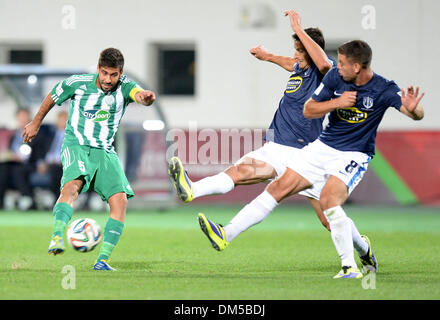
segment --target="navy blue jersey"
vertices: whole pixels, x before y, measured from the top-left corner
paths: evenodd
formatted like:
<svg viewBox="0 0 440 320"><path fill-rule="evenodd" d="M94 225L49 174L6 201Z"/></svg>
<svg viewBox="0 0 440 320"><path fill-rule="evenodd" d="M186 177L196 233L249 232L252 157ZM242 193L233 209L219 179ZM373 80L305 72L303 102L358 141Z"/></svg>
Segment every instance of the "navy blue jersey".
<svg viewBox="0 0 440 320"><path fill-rule="evenodd" d="M294 72L290 76L283 96L279 103L279 106L270 125L269 130L273 130L272 132L268 131L274 136L267 135L265 139L284 145L298 148L302 148L310 142L315 140L322 131L322 122L324 118L316 119L306 119L303 114L304 103L309 99L322 80L323 76L317 67L313 64L308 68L304 70L299 68L298 64L294 64ZM334 66L334 60L329 57L329 59Z"/></svg>
<svg viewBox="0 0 440 320"><path fill-rule="evenodd" d="M317 102L327 101L333 98L337 98L345 91L357 91L357 97L355 106L347 108L338 108L331 112L329 116L329 123L318 138L324 143L336 149L343 151L358 151L373 156L375 152L375 139L378 126L384 114L388 107L393 107L400 111L401 104L401 91L394 81L390 81L375 73L369 82L361 86L357 86L353 83L345 82L339 74L337 68L333 68L324 77L321 84L316 90L312 97Z"/></svg>

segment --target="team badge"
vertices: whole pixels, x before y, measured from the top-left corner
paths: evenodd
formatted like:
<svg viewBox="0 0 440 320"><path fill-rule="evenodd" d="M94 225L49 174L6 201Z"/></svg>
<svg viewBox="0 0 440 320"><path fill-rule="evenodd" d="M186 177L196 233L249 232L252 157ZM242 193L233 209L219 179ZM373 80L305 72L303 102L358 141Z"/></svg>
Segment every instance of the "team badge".
<svg viewBox="0 0 440 320"><path fill-rule="evenodd" d="M373 105L373 98L367 96L363 98L363 105L366 109L370 109Z"/></svg>
<svg viewBox="0 0 440 320"><path fill-rule="evenodd" d="M104 102L108 105L106 106L110 106L115 102L115 98L111 95L107 95L106 97L105 95Z"/></svg>

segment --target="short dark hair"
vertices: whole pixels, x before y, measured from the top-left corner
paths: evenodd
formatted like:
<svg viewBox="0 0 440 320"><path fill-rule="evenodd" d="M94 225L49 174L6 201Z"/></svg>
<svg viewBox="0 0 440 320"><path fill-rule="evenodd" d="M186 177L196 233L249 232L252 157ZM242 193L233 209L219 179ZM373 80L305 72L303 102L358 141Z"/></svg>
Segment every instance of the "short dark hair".
<svg viewBox="0 0 440 320"><path fill-rule="evenodd" d="M304 29L305 33L311 37L324 51L325 49L325 40L322 32L319 28L315 28L311 27L312 28L308 28ZM301 41L296 33L292 35L292 36L295 41Z"/></svg>
<svg viewBox="0 0 440 320"><path fill-rule="evenodd" d="M372 50L370 46L364 41L360 40L353 40L343 44L338 47L338 53L344 55L353 62L361 64L362 68L366 69L370 66L372 58Z"/></svg>
<svg viewBox="0 0 440 320"><path fill-rule="evenodd" d="M122 70L124 66L124 58L122 54L118 49L112 48L109 48L105 49L101 52L99 57L98 66L109 67L115 68L118 67Z"/></svg>

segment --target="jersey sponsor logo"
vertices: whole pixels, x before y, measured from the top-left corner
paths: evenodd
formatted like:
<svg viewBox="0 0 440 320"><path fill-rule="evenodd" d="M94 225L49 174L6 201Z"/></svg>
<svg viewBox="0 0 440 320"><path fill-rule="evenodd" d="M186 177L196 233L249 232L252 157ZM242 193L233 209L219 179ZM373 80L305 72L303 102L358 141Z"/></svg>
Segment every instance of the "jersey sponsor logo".
<svg viewBox="0 0 440 320"><path fill-rule="evenodd" d="M297 76L290 78L287 84L287 87L285 93L291 93L295 92L299 89L301 85L303 80L301 77Z"/></svg>
<svg viewBox="0 0 440 320"><path fill-rule="evenodd" d="M337 96L341 96L342 94L343 93L339 93L336 91L334 91L334 95Z"/></svg>
<svg viewBox="0 0 440 320"><path fill-rule="evenodd" d="M110 114L108 111L104 110L86 110L84 111L83 112L83 116L86 118L95 122L99 122L107 120L110 118Z"/></svg>
<svg viewBox="0 0 440 320"><path fill-rule="evenodd" d="M110 114L109 112L104 110L101 110L97 112L94 121L97 122L108 120L110 116Z"/></svg>
<svg viewBox="0 0 440 320"><path fill-rule="evenodd" d="M363 105L366 109L370 109L373 105L373 98L366 96L368 97L363 97Z"/></svg>
<svg viewBox="0 0 440 320"><path fill-rule="evenodd" d="M367 113L365 112L360 111L358 108L354 107L348 107L350 108L337 109L336 112L338 116L340 119L350 123L359 123L364 121L367 117Z"/></svg>

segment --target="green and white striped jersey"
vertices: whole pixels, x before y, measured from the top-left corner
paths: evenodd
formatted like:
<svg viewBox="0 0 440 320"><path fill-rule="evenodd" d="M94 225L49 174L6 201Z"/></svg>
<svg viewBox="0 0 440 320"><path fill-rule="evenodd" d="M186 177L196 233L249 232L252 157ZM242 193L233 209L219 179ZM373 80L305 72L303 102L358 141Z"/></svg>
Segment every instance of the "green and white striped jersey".
<svg viewBox="0 0 440 320"><path fill-rule="evenodd" d="M134 101L134 95L140 88L136 82L130 80L124 75L122 75L117 85L111 91L106 93L96 86L96 82L98 74L92 74L74 75L55 85L51 92L51 97L57 105L61 105L66 100L71 99L69 110L69 117L66 126L66 132L64 140L64 145L74 144L85 145L94 147L104 149L108 152L115 153L113 145L114 138L127 105Z"/></svg>

